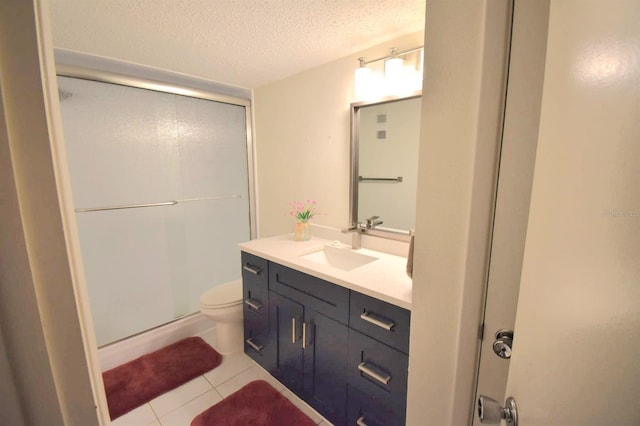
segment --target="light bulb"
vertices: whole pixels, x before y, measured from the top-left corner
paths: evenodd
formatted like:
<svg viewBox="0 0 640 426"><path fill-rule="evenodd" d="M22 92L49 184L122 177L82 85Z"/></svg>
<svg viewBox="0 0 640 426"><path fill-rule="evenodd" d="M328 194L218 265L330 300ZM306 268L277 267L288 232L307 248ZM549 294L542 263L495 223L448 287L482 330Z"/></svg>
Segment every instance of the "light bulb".
<svg viewBox="0 0 640 426"><path fill-rule="evenodd" d="M401 78L404 66L404 60L399 57L394 57L386 60L385 65L385 77L392 80L396 79Z"/></svg>
<svg viewBox="0 0 640 426"><path fill-rule="evenodd" d="M359 58L360 64L359 68L355 69L355 95L357 99L365 99L368 95L369 91L371 88L371 80L372 70L366 65L365 58Z"/></svg>
<svg viewBox="0 0 640 426"><path fill-rule="evenodd" d="M388 95L396 95L401 92L404 84L404 60L397 55L397 49L392 48L390 58L385 61L385 81Z"/></svg>

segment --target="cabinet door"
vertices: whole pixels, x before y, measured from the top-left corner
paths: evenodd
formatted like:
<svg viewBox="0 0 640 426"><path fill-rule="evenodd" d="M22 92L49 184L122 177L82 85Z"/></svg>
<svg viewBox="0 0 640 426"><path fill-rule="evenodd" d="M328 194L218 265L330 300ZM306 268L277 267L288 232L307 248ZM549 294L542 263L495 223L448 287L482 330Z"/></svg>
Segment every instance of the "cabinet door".
<svg viewBox="0 0 640 426"><path fill-rule="evenodd" d="M298 395L302 393L303 371L302 326L304 316L304 310L302 305L273 292L269 292L271 342L277 347L274 368L269 371L288 388Z"/></svg>
<svg viewBox="0 0 640 426"><path fill-rule="evenodd" d="M305 313L305 332L302 337L306 338L304 353L304 399L335 425L345 424L346 408L348 337L348 327L318 312L307 309Z"/></svg>

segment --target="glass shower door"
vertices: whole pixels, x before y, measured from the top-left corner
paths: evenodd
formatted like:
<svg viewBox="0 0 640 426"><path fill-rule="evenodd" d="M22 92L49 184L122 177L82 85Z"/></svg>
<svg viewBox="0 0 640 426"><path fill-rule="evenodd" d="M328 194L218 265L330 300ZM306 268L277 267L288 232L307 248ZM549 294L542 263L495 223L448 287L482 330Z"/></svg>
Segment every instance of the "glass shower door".
<svg viewBox="0 0 640 426"><path fill-rule="evenodd" d="M238 242L250 239L247 158L247 141L245 107L135 88L73 78L59 77L61 106L74 201L89 295L98 344L107 344L171 321L198 310L200 295L209 288L237 277Z"/></svg>

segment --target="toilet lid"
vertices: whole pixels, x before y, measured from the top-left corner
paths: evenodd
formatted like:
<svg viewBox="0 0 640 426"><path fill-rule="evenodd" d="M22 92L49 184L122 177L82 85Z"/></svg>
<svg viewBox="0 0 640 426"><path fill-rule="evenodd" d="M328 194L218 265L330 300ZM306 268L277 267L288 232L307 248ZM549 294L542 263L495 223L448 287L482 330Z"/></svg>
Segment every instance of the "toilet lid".
<svg viewBox="0 0 640 426"><path fill-rule="evenodd" d="M238 280L231 281L211 288L200 297L200 302L203 307L226 307L242 303L242 282L239 278Z"/></svg>

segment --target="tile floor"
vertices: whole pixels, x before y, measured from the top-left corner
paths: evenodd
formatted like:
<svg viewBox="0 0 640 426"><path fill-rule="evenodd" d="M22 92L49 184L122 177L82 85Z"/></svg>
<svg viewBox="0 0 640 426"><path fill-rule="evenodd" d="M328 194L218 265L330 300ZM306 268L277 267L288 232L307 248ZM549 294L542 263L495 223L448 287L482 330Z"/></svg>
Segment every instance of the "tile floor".
<svg viewBox="0 0 640 426"><path fill-rule="evenodd" d="M320 426L331 426L330 422L326 420L290 391L243 353L224 356L221 365L210 371L130 412L112 422L113 426L189 426L193 418L208 408L224 399L251 381L261 379L265 380L278 390Z"/></svg>

